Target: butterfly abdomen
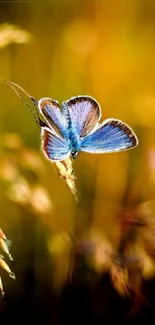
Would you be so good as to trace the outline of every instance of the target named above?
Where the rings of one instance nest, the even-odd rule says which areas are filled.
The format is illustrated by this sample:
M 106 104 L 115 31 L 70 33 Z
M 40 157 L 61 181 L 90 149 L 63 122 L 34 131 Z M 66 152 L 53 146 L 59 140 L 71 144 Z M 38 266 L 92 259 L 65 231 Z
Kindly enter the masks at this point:
M 81 140 L 80 142 L 79 138 L 73 130 L 71 130 L 70 133 L 69 138 L 70 142 L 70 146 L 71 154 L 72 158 L 76 158 L 80 150 L 81 144 Z

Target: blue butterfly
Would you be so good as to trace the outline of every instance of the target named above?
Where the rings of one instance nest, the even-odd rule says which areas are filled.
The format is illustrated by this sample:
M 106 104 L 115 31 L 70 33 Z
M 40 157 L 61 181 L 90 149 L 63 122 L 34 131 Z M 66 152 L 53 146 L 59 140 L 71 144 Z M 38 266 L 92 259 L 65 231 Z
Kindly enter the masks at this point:
M 97 154 L 98 153 L 108 153 L 117 152 L 135 147 L 138 145 L 138 141 L 137 137 L 133 131 L 128 125 L 121 121 L 113 118 L 107 119 L 101 123 L 99 123 L 101 116 L 101 110 L 97 101 L 89 96 L 77 96 L 63 102 L 61 109 L 58 102 L 50 98 L 41 98 L 38 102 L 38 107 L 41 114 L 46 122 L 41 129 L 42 147 L 43 151 L 48 158 L 55 161 L 64 160 L 69 157 L 76 158 L 80 151 Z
M 96 100 L 89 96 L 81 96 L 73 97 L 68 100 L 63 102 L 61 109 L 58 102 L 50 98 L 41 98 L 39 101 L 30 95 L 21 87 L 17 84 L 3 78 L 0 78 L 9 85 L 26 105 L 32 113 L 37 123 L 41 129 L 42 145 L 42 149 L 48 159 L 55 161 L 62 161 L 69 157 L 76 158 L 80 151 L 91 153 L 108 153 L 121 151 L 136 147 L 138 144 L 138 138 L 130 127 L 122 121 L 115 119 L 107 119 L 101 123 L 99 123 L 101 116 L 101 110 L 100 106 Z M 24 100 L 15 87 L 21 90 L 32 102 L 36 111 L 37 116 L 26 101 Z M 38 109 L 43 118 L 45 122 L 39 117 Z

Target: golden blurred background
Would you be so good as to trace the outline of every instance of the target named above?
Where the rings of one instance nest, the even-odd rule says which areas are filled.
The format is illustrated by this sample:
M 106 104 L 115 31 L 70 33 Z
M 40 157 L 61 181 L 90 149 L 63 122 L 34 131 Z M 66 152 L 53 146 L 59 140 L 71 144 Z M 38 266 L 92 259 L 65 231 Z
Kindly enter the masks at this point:
M 11 89 L 4 83 L 0 82 L 0 209 L 1 213 L 0 226 L 12 243 L 10 248 L 14 261 L 9 264 L 16 275 L 15 282 L 2 275 L 5 291 L 11 305 L 12 299 L 27 301 L 29 295 L 41 303 L 51 290 L 60 290 L 65 281 L 69 266 L 71 241 L 103 243 L 107 241 L 116 247 L 120 229 L 116 221 L 117 216 L 146 202 L 155 203 L 155 59 L 155 2 L 150 0 L 114 0 L 96 1 L 87 1 L 14 1 L 6 2 L 0 1 L 0 77 L 6 78 L 17 83 L 36 98 L 51 97 L 61 102 L 77 95 L 90 95 L 100 103 L 102 110 L 102 119 L 113 117 L 122 120 L 131 126 L 139 138 L 139 146 L 133 150 L 124 152 L 104 155 L 92 155 L 81 152 L 74 164 L 75 179 L 79 201 L 78 205 L 64 182 L 58 175 L 52 163 L 47 161 L 40 149 L 40 133 L 31 114 Z M 95 247 L 95 253 L 89 262 L 94 269 L 99 270 L 104 258 Z M 3 301 L 0 309 L 5 310 L 5 305 Z

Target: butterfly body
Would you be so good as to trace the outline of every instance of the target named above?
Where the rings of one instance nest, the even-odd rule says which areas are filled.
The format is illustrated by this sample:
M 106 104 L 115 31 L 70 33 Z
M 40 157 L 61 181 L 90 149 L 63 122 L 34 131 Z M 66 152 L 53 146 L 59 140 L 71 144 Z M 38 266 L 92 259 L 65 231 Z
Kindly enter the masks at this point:
M 70 143 L 70 153 L 71 157 L 75 159 L 79 153 L 81 147 L 81 143 L 76 135 L 77 134 L 71 133 L 69 137 Z
M 67 138 L 69 141 L 69 146 L 70 156 L 75 159 L 77 156 L 81 148 L 81 140 L 78 133 L 77 126 L 74 121 L 73 121 L 69 111 L 68 103 L 64 102 L 62 104 L 62 115 L 65 116 L 67 122 L 66 133 L 64 134 L 64 138 Z
M 70 153 L 71 157 L 75 159 L 79 153 L 79 152 L 81 148 L 81 141 L 78 135 L 74 126 L 73 124 L 72 127 L 73 128 L 69 128 L 68 133 L 69 145 Z

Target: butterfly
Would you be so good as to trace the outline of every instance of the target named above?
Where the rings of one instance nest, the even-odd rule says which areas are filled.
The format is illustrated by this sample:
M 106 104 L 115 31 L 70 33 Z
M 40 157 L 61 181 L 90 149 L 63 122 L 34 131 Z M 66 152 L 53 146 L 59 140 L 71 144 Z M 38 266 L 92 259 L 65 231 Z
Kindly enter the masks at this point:
M 44 97 L 37 101 L 37 100 L 25 92 L 29 97 L 33 103 L 38 109 L 41 116 L 45 122 L 39 116 L 38 120 L 41 127 L 41 132 L 42 150 L 47 158 L 53 161 L 63 161 L 69 157 L 76 158 L 81 151 L 94 154 L 118 152 L 124 150 L 136 147 L 138 144 L 138 138 L 130 127 L 122 121 L 113 118 L 107 119 L 100 123 L 101 115 L 101 109 L 99 103 L 93 98 L 89 96 L 79 96 L 73 97 L 66 101 L 62 102 L 62 106 L 60 107 L 59 102 L 53 99 Z M 8 84 L 17 85 L 9 81 L 8 80 Z M 20 86 L 16 85 L 22 89 Z
M 63 102 L 61 109 L 58 102 L 48 98 L 43 98 L 38 101 L 38 107 L 40 112 L 45 119 L 48 125 L 43 127 L 41 132 L 42 142 L 42 147 L 43 151 L 47 157 L 52 160 L 64 160 L 69 157 L 76 158 L 78 154 L 82 151 L 95 154 L 100 153 L 106 153 L 122 151 L 137 146 L 138 142 L 137 136 L 129 126 L 123 122 L 119 120 L 111 118 L 100 123 L 101 113 L 101 108 L 95 99 L 89 96 L 77 96 Z

